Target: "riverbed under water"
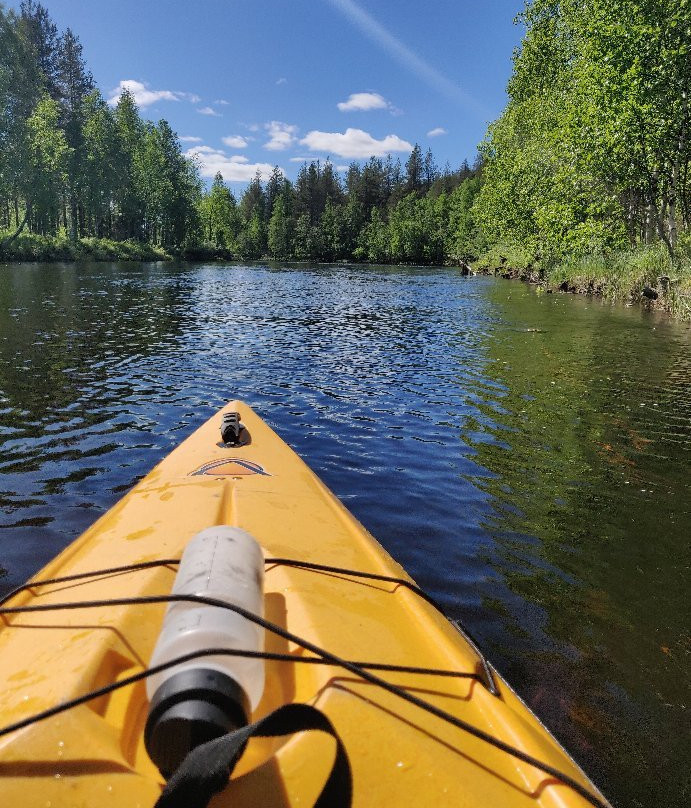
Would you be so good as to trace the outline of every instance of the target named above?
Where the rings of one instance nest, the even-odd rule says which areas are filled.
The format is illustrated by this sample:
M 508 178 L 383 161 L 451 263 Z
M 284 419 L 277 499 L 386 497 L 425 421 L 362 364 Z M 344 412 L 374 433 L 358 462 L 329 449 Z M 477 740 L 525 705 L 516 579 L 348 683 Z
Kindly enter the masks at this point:
M 571 296 L 542 294 L 520 282 L 463 277 L 454 269 L 404 267 L 158 264 L 0 265 L 0 592 L 24 581 L 95 520 L 160 459 L 231 397 L 243 398 L 281 434 L 416 580 L 473 630 L 490 658 L 618 807 L 687 806 L 691 797 L 688 777 L 690 452 L 691 448 L 691 328 L 663 316 Z

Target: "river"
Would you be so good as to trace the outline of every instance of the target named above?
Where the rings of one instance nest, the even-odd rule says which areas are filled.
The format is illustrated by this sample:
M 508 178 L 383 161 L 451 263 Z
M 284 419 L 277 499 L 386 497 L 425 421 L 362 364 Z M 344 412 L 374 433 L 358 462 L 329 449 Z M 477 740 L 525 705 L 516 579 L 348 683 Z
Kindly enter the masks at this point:
M 689 545 L 691 418 L 691 328 L 663 316 L 566 295 L 546 294 L 519 282 L 463 277 L 453 268 L 87 263 L 0 266 L 0 460 L 1 592 L 25 580 L 94 521 L 160 459 L 229 398 L 244 398 L 286 439 L 417 581 L 473 629 L 490 658 L 619 808 L 686 806 L 691 798 L 688 776 Z

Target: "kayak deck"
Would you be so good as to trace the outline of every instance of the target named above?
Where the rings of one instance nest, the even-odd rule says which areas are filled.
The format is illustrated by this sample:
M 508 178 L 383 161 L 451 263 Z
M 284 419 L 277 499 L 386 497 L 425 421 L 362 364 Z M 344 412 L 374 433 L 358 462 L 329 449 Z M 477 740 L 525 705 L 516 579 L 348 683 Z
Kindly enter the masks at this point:
M 284 558 L 411 580 L 286 444 L 246 404 L 232 401 L 222 412 L 239 411 L 248 439 L 232 449 L 219 442 L 220 416 L 213 417 L 183 443 L 35 578 L 41 580 L 166 559 L 178 559 L 190 537 L 211 525 L 235 525 L 252 533 L 269 558 Z M 388 671 L 376 674 L 471 725 L 561 771 L 597 795 L 587 778 L 498 675 L 496 696 L 483 683 L 478 653 L 434 608 L 408 588 L 393 583 L 292 566 L 266 564 L 265 618 L 344 659 L 475 673 L 468 679 Z M 266 661 L 266 686 L 254 720 L 289 702 L 309 702 L 323 711 L 335 726 L 347 749 L 353 773 L 353 805 L 582 806 L 590 804 L 568 785 L 349 672 L 330 666 Z M 139 682 L 0 738 L 0 792 L 21 805 L 154 805 L 164 781 L 144 750 L 143 733 L 148 708 L 144 682 Z M 166 608 L 159 603 L 3 615 L 0 625 L 0 722 L 3 726 L 147 668 Z M 319 733 L 305 733 L 288 739 L 252 739 L 227 788 L 213 800 L 213 805 L 311 806 L 319 794 L 333 759 L 333 741 Z M 38 605 L 169 594 L 177 570 L 174 563 L 31 588 L 14 596 L 5 606 Z M 301 647 L 266 631 L 265 650 L 276 653 L 312 656 Z

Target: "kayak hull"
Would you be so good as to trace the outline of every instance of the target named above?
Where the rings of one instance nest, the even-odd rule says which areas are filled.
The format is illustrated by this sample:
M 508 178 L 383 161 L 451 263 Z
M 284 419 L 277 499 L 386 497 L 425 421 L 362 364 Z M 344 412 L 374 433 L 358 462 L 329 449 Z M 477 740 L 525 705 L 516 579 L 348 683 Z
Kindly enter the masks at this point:
M 268 558 L 285 558 L 411 580 L 300 459 L 246 404 L 235 400 L 221 412 L 238 411 L 245 426 L 241 446 L 231 447 L 219 443 L 220 414 L 211 419 L 160 463 L 117 504 L 34 578 L 38 581 L 180 557 L 188 539 L 209 525 L 236 525 L 253 534 Z M 475 649 L 435 608 L 409 589 L 393 583 L 268 563 L 265 576 L 265 616 L 270 621 L 345 659 L 473 673 L 476 678 L 454 678 L 397 672 L 379 674 L 439 708 L 554 767 L 597 794 L 585 775 L 498 675 L 496 696 L 481 681 L 482 669 Z M 288 702 L 307 702 L 320 708 L 334 724 L 348 752 L 353 774 L 353 805 L 580 806 L 589 804 L 568 785 L 346 671 L 328 666 L 267 660 L 265 690 L 253 720 Z M 143 681 L 0 738 L 0 794 L 24 806 L 154 805 L 164 782 L 145 752 L 143 737 L 148 705 Z M 0 714 L 3 726 L 143 670 L 148 665 L 164 616 L 165 604 L 113 606 L 4 615 L 0 628 Z M 318 732 L 288 738 L 252 740 L 227 786 L 212 805 L 312 806 L 327 776 L 333 757 L 334 741 Z M 41 605 L 169 594 L 176 572 L 175 563 L 30 588 L 14 596 L 5 606 Z M 297 656 L 312 656 L 296 644 L 266 632 L 266 651 Z

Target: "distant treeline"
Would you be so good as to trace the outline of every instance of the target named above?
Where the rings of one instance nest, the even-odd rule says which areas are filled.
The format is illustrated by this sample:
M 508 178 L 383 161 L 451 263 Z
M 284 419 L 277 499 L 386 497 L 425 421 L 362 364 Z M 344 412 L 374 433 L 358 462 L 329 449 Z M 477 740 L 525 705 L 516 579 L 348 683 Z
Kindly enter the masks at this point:
M 372 159 L 363 166 L 353 163 L 342 181 L 330 161 L 304 164 L 294 185 L 276 168 L 267 182 L 252 180 L 238 202 L 219 175 L 206 193 L 196 163 L 183 155 L 178 138 L 164 119 L 155 124 L 141 119 L 132 95 L 125 90 L 113 110 L 105 102 L 83 60 L 81 44 L 70 28 L 60 35 L 46 8 L 33 0 L 23 0 L 19 13 L 0 9 L 0 232 L 0 247 L 7 247 L 22 231 L 46 237 L 137 241 L 176 252 L 221 251 L 251 258 L 269 255 L 277 258 L 441 262 L 449 255 L 466 254 L 473 227 L 468 211 L 478 188 L 478 165 L 440 172 L 430 151 L 424 156 L 417 145 L 403 168 L 400 161 Z
M 688 249 L 691 220 L 691 106 L 691 2 L 684 0 L 532 0 L 518 19 L 528 28 L 514 60 L 514 71 L 508 86 L 509 102 L 501 118 L 492 126 L 481 150 L 484 157 L 484 184 L 473 211 L 488 243 L 520 246 L 545 259 L 560 260 L 567 257 L 626 249 L 639 245 L 663 243 L 671 256 Z
M 667 266 L 691 263 L 691 142 L 689 96 L 691 89 L 691 0 L 532 0 L 519 18 L 528 30 L 516 55 L 507 108 L 490 130 L 473 165 L 439 169 L 431 152 L 415 147 L 406 162 L 374 157 L 339 174 L 330 161 L 304 163 L 294 184 L 277 169 L 264 182 L 258 175 L 237 200 L 219 173 L 206 191 L 197 164 L 182 153 L 179 140 L 166 121 L 142 121 L 132 95 L 125 91 L 113 109 L 104 101 L 84 63 L 80 43 L 70 29 L 60 34 L 41 3 L 24 0 L 18 13 L 0 10 L 0 249 L 11 255 L 10 244 L 22 230 L 62 244 L 71 239 L 75 254 L 94 236 L 103 242 L 87 249 L 109 251 L 108 243 L 128 241 L 167 253 L 289 259 L 430 263 L 468 261 L 524 267 L 542 277 L 571 262 L 574 274 L 582 257 L 598 256 L 598 266 L 611 266 L 610 255 L 638 248 L 641 285 L 667 273 Z
M 265 186 L 258 177 L 249 184 L 238 204 L 219 173 L 201 203 L 204 242 L 252 259 L 267 255 L 277 259 L 318 260 L 330 261 L 352 259 L 376 262 L 443 263 L 449 256 L 470 258 L 476 233 L 470 209 L 480 184 L 478 163 L 472 167 L 465 162 L 458 171 L 438 171 L 430 150 L 424 157 L 416 144 L 404 168 L 399 160 L 372 158 L 363 165 L 351 164 L 342 182 L 329 161 L 304 163 L 294 184 L 275 169 Z

